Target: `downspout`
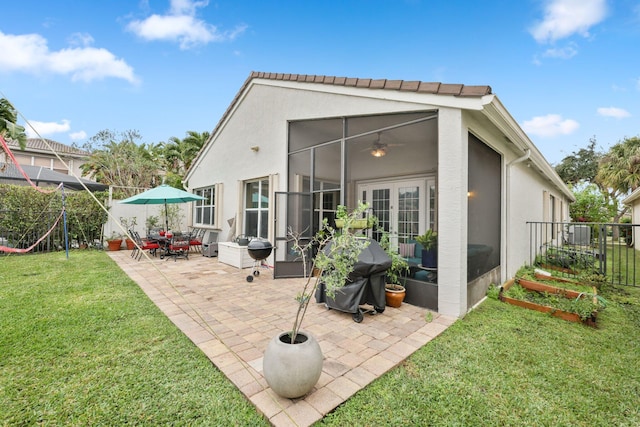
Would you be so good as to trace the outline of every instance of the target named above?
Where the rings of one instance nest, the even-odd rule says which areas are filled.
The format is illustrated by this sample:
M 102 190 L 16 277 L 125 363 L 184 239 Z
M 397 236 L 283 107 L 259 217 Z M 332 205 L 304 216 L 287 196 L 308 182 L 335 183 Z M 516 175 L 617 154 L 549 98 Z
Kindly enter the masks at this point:
M 531 154 L 531 150 L 526 147 L 524 155 L 513 160 L 507 164 L 506 171 L 506 191 L 507 199 L 510 195 L 511 179 L 511 167 L 517 164 L 525 161 L 529 159 Z M 510 209 L 509 208 L 510 204 L 509 200 L 507 200 L 505 208 L 505 214 L 507 221 L 507 226 L 505 232 L 506 234 L 505 241 L 508 246 L 509 238 L 509 231 L 511 227 Z M 505 275 L 508 271 L 508 258 L 509 254 L 505 250 Z

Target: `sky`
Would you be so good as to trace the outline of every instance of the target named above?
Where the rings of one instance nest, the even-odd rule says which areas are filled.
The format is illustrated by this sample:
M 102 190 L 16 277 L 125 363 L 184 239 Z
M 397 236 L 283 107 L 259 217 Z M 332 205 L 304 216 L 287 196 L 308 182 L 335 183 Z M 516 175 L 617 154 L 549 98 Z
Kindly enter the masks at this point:
M 0 96 L 13 103 L 30 137 L 39 136 L 66 144 L 82 144 L 102 130 L 138 130 L 146 144 L 167 141 L 172 137 L 184 138 L 188 131 L 211 132 L 252 71 L 488 85 L 550 163 L 555 164 L 595 139 L 601 151 L 627 137 L 640 136 L 640 0 L 341 0 L 312 1 L 116 0 L 105 1 L 23 0 L 3 1 L 0 25 Z

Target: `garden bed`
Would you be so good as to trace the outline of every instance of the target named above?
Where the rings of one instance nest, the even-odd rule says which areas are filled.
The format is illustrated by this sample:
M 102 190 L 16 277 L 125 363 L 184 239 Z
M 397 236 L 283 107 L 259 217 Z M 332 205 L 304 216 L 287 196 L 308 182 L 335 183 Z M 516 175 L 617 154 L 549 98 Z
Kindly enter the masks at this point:
M 522 278 L 512 279 L 499 288 L 499 300 L 517 306 L 549 314 L 555 317 L 574 322 L 581 322 L 587 325 L 595 327 L 598 311 L 602 306 L 595 287 L 588 287 L 588 292 L 565 288 L 566 284 L 583 287 L 583 285 L 564 279 L 555 278 L 551 276 L 543 276 L 545 280 L 554 280 L 558 282 L 558 286 L 554 286 L 544 283 Z

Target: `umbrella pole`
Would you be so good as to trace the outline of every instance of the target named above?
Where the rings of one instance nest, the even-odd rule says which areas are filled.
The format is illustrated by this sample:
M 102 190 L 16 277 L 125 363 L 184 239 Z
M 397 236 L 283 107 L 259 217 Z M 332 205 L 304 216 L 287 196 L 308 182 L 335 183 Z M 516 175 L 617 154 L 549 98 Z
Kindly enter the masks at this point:
M 166 225 L 165 231 L 167 232 L 169 231 L 168 220 L 168 209 L 167 204 L 165 199 L 165 227 Z

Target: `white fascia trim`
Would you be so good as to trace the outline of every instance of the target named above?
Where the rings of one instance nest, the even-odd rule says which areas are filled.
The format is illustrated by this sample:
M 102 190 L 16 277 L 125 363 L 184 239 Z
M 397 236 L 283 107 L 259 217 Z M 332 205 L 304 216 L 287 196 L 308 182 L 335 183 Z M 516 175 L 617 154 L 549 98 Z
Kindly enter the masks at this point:
M 640 188 L 638 188 L 632 192 L 629 196 L 622 200 L 622 203 L 626 205 L 631 206 L 636 199 L 640 198 Z

